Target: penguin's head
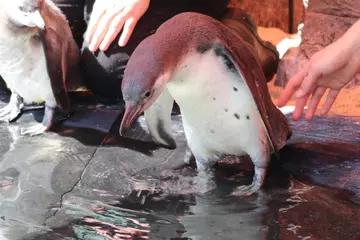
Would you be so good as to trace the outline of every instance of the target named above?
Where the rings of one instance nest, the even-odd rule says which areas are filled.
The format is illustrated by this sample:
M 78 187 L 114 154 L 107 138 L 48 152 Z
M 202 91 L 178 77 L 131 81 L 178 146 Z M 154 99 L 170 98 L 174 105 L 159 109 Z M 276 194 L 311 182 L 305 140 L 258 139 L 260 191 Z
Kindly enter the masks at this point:
M 43 18 L 40 13 L 40 9 L 43 3 L 45 2 L 42 0 L 11 0 L 12 3 L 9 4 L 7 8 L 7 13 L 11 22 L 16 25 L 20 27 L 37 27 L 41 29 L 45 29 L 45 22 Z
M 125 69 L 121 87 L 122 89 L 123 100 L 125 101 L 125 113 L 123 117 L 120 129 L 120 134 L 123 135 L 125 131 L 140 115 L 144 111 L 154 103 L 165 87 L 171 75 L 170 68 L 169 69 L 170 62 L 165 49 L 161 50 L 161 44 L 157 44 L 151 36 L 141 42 L 132 54 Z

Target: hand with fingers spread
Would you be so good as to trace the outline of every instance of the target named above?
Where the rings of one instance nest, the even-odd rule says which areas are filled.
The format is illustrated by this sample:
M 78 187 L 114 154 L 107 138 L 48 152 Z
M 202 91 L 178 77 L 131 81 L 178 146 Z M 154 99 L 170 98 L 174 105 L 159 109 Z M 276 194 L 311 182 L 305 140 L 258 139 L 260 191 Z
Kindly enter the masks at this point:
M 295 110 L 292 115 L 293 120 L 299 120 L 306 104 L 309 98 L 308 108 L 305 114 L 306 120 L 311 120 L 314 115 L 322 97 L 328 88 L 327 98 L 319 114 L 325 115 L 330 109 L 342 88 L 354 78 L 360 71 L 360 19 L 339 39 L 313 55 L 305 66 L 295 75 L 291 78 L 285 87 L 278 101 L 278 107 L 284 106 L 291 98 L 295 93 L 296 103 Z
M 94 52 L 98 49 L 105 52 L 118 35 L 121 30 L 122 30 L 119 40 L 119 46 L 123 47 L 126 45 L 136 25 L 139 20 L 147 10 L 151 0 L 96 0 L 94 4 L 85 38 L 89 45 L 89 50 Z

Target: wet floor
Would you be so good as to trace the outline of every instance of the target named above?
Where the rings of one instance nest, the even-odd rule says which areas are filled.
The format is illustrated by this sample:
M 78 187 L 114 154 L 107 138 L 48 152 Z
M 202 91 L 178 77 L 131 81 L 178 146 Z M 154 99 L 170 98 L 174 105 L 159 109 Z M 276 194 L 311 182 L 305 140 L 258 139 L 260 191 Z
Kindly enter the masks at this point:
M 173 127 L 178 146 L 175 150 L 160 148 L 150 141 L 142 117 L 125 138 L 118 135 L 118 129 L 122 114 L 121 106 L 85 105 L 78 105 L 75 114 L 65 121 L 59 121 L 51 132 L 41 136 L 29 137 L 19 135 L 19 128 L 42 118 L 42 110 L 25 112 L 15 124 L 0 124 L 1 143 L 0 148 L 0 239 L 19 240 L 64 240 L 151 239 L 195 240 L 206 239 L 242 239 L 246 240 L 261 239 L 307 240 L 334 239 L 360 240 L 360 119 L 337 116 L 318 117 L 311 121 L 290 122 L 295 135 L 280 152 L 281 161 L 273 160 L 264 188 L 259 194 L 248 197 L 229 197 L 230 192 L 237 186 L 251 183 L 252 167 L 247 159 L 226 159 L 216 166 L 215 189 L 204 194 L 196 188 L 195 172 L 191 166 L 184 166 L 185 142 L 180 116 L 175 114 Z

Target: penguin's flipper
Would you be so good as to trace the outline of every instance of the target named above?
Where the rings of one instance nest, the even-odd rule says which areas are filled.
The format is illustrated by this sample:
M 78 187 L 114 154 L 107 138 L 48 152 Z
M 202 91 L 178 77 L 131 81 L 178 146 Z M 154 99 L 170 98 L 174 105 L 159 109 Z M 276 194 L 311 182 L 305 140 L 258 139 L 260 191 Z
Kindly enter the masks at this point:
M 62 13 L 52 2 L 45 0 L 40 7 L 40 12 L 45 24 L 45 29 L 40 31 L 40 37 L 43 44 L 47 62 L 47 69 L 51 82 L 52 89 L 59 107 L 66 111 L 70 111 L 70 104 L 67 93 L 69 89 L 73 89 L 80 85 L 81 79 L 78 64 L 80 53 L 75 41 L 68 23 L 65 17 Z
M 292 133 L 288 122 L 286 118 L 274 104 L 271 99 L 265 77 L 261 67 L 256 58 L 246 45 L 246 43 L 241 39 L 239 37 L 235 44 L 231 44 L 236 37 L 230 30 L 222 37 L 226 40 L 224 41 L 214 43 L 213 47 L 216 55 L 223 58 L 230 70 L 237 72 L 246 84 L 253 98 L 265 128 L 272 148 L 276 156 L 279 158 L 278 151 L 285 143 Z
M 166 87 L 158 98 L 148 109 L 144 111 L 145 120 L 149 131 L 153 139 L 156 143 L 168 148 L 172 149 L 176 149 L 176 144 L 175 140 L 172 135 L 172 125 L 171 114 L 173 106 L 174 100 L 170 94 Z
M 257 58 L 262 68 L 267 81 L 268 83 L 272 80 L 274 75 L 276 74 L 279 62 L 279 54 L 277 50 L 275 45 L 268 41 L 266 41 L 260 37 L 257 24 L 253 18 L 244 9 L 238 8 L 228 8 L 224 16 L 222 17 L 221 22 L 232 30 L 232 32 L 240 38 L 242 38 Z

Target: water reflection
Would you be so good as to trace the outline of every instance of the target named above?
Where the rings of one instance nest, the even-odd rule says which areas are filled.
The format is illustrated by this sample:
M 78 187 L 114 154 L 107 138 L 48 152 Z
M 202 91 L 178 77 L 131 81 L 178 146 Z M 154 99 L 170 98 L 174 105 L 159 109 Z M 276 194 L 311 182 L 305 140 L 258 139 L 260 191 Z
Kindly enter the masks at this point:
M 148 234 L 150 231 L 146 228 L 150 228 L 148 223 L 141 223 L 137 220 L 130 218 L 124 218 L 128 222 L 121 223 L 125 226 L 119 226 L 119 224 L 114 223 L 114 224 L 94 218 L 84 218 L 80 223 L 73 226 L 75 233 L 76 237 L 80 237 L 83 239 L 91 239 L 97 236 L 101 236 L 110 239 L 114 240 L 123 239 L 149 239 Z M 130 225 L 137 225 L 133 227 Z M 143 228 L 145 229 L 138 229 Z
M 86 240 L 97 239 L 195 239 L 263 239 L 267 236 L 268 226 L 261 221 L 269 210 L 269 203 L 272 191 L 287 192 L 286 188 L 289 184 L 282 183 L 275 188 L 265 190 L 258 195 L 245 198 L 228 197 L 232 190 L 240 183 L 251 181 L 250 173 L 241 174 L 237 176 L 230 176 L 227 171 L 225 175 L 217 174 L 216 179 L 217 188 L 207 194 L 191 193 L 182 194 L 178 182 L 184 183 L 187 191 L 192 183 L 185 184 L 190 179 L 186 173 L 183 177 L 178 175 L 175 181 L 168 177 L 163 179 L 162 186 L 167 188 L 162 191 L 144 191 L 140 194 L 135 192 L 117 201 L 106 201 L 99 202 L 79 197 L 70 197 L 62 206 L 63 210 L 57 214 L 56 222 L 50 221 L 49 225 L 62 225 L 43 235 L 37 234 L 30 239 L 82 239 Z M 102 196 L 110 196 L 114 193 L 107 193 L 102 192 Z M 283 202 L 287 206 L 292 203 L 287 203 L 283 198 Z M 287 193 L 281 196 L 287 199 Z
M 91 240 L 160 239 L 185 240 L 216 239 L 244 239 L 248 240 L 263 239 L 282 239 L 286 240 L 299 239 L 340 239 L 344 236 L 350 236 L 346 239 L 359 239 L 360 235 L 360 208 L 348 201 L 341 200 L 341 196 L 336 192 L 316 186 L 310 185 L 288 177 L 288 184 L 277 184 L 266 188 L 258 195 L 245 198 L 227 197 L 231 190 L 236 184 L 232 182 L 222 182 L 215 191 L 207 194 L 181 194 L 161 196 L 155 193 L 146 197 L 146 201 L 142 204 L 143 197 L 134 193 L 117 201 L 108 201 L 108 204 L 79 197 L 73 197 L 64 202 L 63 211 L 58 214 L 55 222 L 48 225 L 59 225 L 46 231 L 42 229 L 35 234 L 22 238 L 22 240 L 61 240 Z M 34 226 L 29 226 L 30 230 L 34 231 Z M 274 178 L 275 182 L 281 180 Z M 18 238 L 7 238 L 11 240 Z

